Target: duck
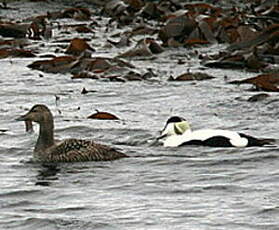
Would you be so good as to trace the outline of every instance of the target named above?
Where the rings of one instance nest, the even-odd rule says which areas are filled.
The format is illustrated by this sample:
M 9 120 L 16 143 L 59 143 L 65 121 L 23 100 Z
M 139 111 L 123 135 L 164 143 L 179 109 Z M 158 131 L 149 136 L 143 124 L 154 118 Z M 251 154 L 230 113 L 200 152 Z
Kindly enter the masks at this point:
M 40 104 L 36 104 L 25 114 L 20 116 L 15 120 L 22 121 L 34 122 L 39 124 L 39 134 L 33 153 L 33 157 L 35 161 L 44 162 L 70 162 L 93 161 L 109 161 L 118 159 L 128 157 L 127 155 L 114 148 L 107 145 L 96 143 L 92 140 L 78 139 L 73 138 L 60 141 L 54 140 L 54 123 L 53 116 L 50 110 L 46 105 Z
M 189 145 L 195 145 L 215 147 L 235 147 L 240 148 L 256 146 L 272 145 L 276 141 L 273 139 L 261 138 L 257 138 L 246 134 L 228 130 L 216 129 L 203 129 L 192 131 L 190 125 L 187 120 L 182 117 L 176 116 L 171 116 L 167 121 L 160 135 L 157 139 L 158 141 L 163 142 L 164 147 L 175 147 Z

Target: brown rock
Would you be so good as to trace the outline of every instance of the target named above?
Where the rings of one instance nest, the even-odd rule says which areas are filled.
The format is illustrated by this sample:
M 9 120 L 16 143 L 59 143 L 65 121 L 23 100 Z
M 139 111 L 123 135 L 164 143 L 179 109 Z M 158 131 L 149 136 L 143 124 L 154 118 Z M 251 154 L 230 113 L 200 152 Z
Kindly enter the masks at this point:
M 63 56 L 59 57 L 55 57 L 51 59 L 46 60 L 42 60 L 36 61 L 28 65 L 29 68 L 34 69 L 40 70 L 45 72 L 56 73 L 62 73 L 69 72 L 71 69 L 76 60 L 76 58 L 71 56 Z
M 212 79 L 215 77 L 209 75 L 205 73 L 200 72 L 192 73 L 189 72 L 182 74 L 175 78 L 171 76 L 168 80 L 171 81 L 187 81 L 198 80 L 198 81 Z
M 273 73 L 269 74 L 261 74 L 255 77 L 250 78 L 242 80 L 238 80 L 229 82 L 229 83 L 234 84 L 253 84 L 257 89 L 272 92 L 279 92 L 279 73 Z
M 67 18 L 73 18 L 77 20 L 90 20 L 91 16 L 91 13 L 89 9 L 85 8 L 67 8 L 69 9 L 65 9 L 62 14 L 62 17 Z
M 249 98 L 247 101 L 250 102 L 256 102 L 261 101 L 265 99 L 271 95 L 264 93 L 259 93 L 261 94 L 257 94 L 250 97 Z
M 91 51 L 95 51 L 86 41 L 85 39 L 78 38 L 74 38 L 71 42 L 69 46 L 68 47 L 65 52 L 66 54 L 79 55 L 83 53 L 83 52 L 87 50 Z
M 24 38 L 25 38 L 27 31 L 27 30 L 30 25 L 31 24 L 25 23 L 18 24 L 14 23 L 1 23 L 0 26 L 0 35 L 4 37 Z
M 9 48 L 7 49 L 0 49 L 0 58 L 15 57 L 36 57 L 36 56 L 32 51 L 23 49 Z
M 86 118 L 93 119 L 108 120 L 118 120 L 120 119 L 116 116 L 110 113 L 106 112 L 99 112 L 97 109 L 97 112 L 93 114 L 92 114 Z
M 88 72 L 84 72 L 86 71 L 75 74 L 70 78 L 75 79 L 86 79 L 84 78 L 92 79 L 96 79 L 100 78 L 96 75 L 92 73 Z M 85 94 L 84 91 L 83 94 Z
M 180 15 L 182 16 L 173 17 L 169 19 L 167 23 L 159 32 L 159 38 L 166 44 L 169 39 L 172 38 L 177 38 L 181 37 L 183 41 L 195 28 L 196 28 L 197 24 L 194 20 L 189 19 L 186 15 Z
M 78 26 L 78 28 L 77 26 L 75 30 L 79 33 L 93 33 L 93 30 L 85 26 Z
M 151 56 L 154 54 L 158 54 L 162 52 L 163 52 L 163 48 L 161 47 L 159 43 L 157 43 L 154 39 L 150 38 L 146 38 L 141 40 L 140 40 L 137 45 L 133 48 L 119 55 L 118 57 L 127 57 L 146 56 Z

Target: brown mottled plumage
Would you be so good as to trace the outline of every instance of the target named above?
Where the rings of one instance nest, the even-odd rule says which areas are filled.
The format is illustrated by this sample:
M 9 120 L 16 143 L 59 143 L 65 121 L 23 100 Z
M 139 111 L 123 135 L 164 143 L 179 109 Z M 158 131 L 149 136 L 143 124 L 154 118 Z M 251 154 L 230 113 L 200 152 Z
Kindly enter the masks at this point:
M 49 109 L 44 105 L 39 104 L 32 107 L 30 111 L 26 114 L 18 118 L 17 120 L 26 121 L 33 121 L 39 123 L 40 127 L 39 135 L 34 151 L 34 156 L 36 160 L 44 162 L 69 162 L 92 161 L 105 161 L 118 159 L 128 156 L 118 151 L 113 148 L 106 145 L 98 144 L 91 140 L 71 139 L 67 139 L 63 141 L 57 143 L 54 141 L 53 132 L 54 126 L 53 117 Z

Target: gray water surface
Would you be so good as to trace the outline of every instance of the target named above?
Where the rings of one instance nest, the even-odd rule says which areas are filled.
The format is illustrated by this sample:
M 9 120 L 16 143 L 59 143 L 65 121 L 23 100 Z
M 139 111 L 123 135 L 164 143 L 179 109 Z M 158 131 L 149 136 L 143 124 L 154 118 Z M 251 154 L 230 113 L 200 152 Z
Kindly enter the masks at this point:
M 71 80 L 70 74 L 49 74 L 31 70 L 25 66 L 38 59 L 1 59 L 0 103 L 0 229 L 36 230 L 73 229 L 189 229 L 194 230 L 245 229 L 279 229 L 279 166 L 278 147 L 248 148 L 244 149 L 197 147 L 166 148 L 155 143 L 155 139 L 169 117 L 173 115 L 179 115 L 189 120 L 194 129 L 205 128 L 219 128 L 241 131 L 254 136 L 278 138 L 278 95 L 270 92 L 270 97 L 263 101 L 253 103 L 247 102 L 248 98 L 256 93 L 247 90 L 247 86 L 228 85 L 223 78 L 236 79 L 254 76 L 254 74 L 238 71 L 211 69 L 203 69 L 196 58 L 191 59 L 184 65 L 177 65 L 178 58 L 191 56 L 191 50 L 181 48 L 166 51 L 152 60 L 130 60 L 138 68 L 152 68 L 159 76 L 152 81 L 108 82 L 97 80 Z M 80 138 L 88 138 L 120 148 L 131 157 L 111 162 L 92 162 L 45 165 L 30 161 L 38 132 L 37 125 L 33 134 L 26 133 L 23 122 L 16 122 L 15 118 L 24 113 L 36 103 L 48 104 L 54 115 L 55 123 L 55 138 L 62 139 L 71 137 Z M 187 67 L 194 71 L 203 71 L 217 77 L 213 80 L 196 82 L 170 82 L 166 80 L 171 74 L 175 76 L 187 71 Z M 102 36 L 104 31 L 100 30 L 92 43 L 97 44 L 97 55 L 104 56 L 116 55 L 123 50 L 104 48 Z M 120 117 L 121 121 L 103 121 L 85 119 L 96 109 L 112 113 Z M 46 47 L 41 47 L 41 52 L 52 52 L 56 48 L 51 41 L 41 41 L 37 43 L 47 43 Z M 198 51 L 206 53 L 222 47 L 207 47 Z M 84 95 L 80 94 L 83 87 L 97 91 Z M 23 7 L 22 16 L 26 15 Z M 60 98 L 56 103 L 55 96 Z

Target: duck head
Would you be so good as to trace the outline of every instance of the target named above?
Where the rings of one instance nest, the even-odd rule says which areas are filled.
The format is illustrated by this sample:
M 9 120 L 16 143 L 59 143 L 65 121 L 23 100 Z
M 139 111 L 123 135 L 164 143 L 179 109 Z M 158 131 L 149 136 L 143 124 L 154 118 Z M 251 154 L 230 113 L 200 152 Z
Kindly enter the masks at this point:
M 42 123 L 48 122 L 53 119 L 50 111 L 47 106 L 40 104 L 36 104 L 38 105 L 34 105 L 30 110 L 30 111 L 16 119 L 16 120 L 21 121 L 27 121 L 36 122 L 41 124 Z
M 165 126 L 161 132 L 161 135 L 156 139 L 161 139 L 168 136 L 177 135 L 181 135 L 187 131 L 188 130 L 190 130 L 190 126 L 188 122 L 183 118 L 178 116 L 173 116 L 168 119 Z

